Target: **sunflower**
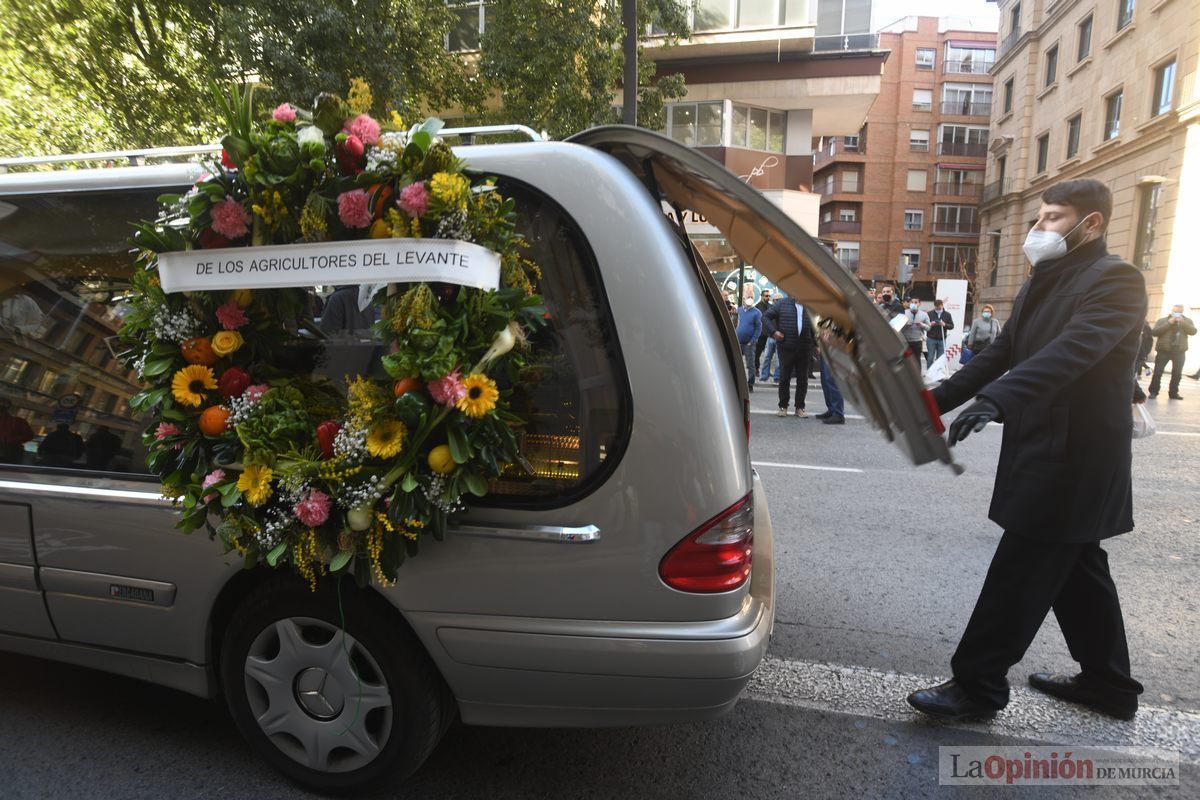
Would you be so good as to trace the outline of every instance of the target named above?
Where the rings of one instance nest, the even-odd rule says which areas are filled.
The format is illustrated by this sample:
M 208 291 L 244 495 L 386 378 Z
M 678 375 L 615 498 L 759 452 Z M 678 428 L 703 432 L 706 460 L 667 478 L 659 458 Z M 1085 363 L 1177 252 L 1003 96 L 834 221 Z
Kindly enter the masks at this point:
M 199 407 L 204 401 L 204 391 L 215 390 L 218 386 L 212 369 L 206 366 L 196 364 L 192 364 L 176 372 L 172 379 L 172 392 L 175 399 L 180 405 Z
M 407 433 L 407 429 L 403 423 L 393 420 L 387 420 L 377 424 L 371 428 L 366 440 L 367 451 L 373 456 L 380 458 L 391 458 L 399 453 Z
M 466 394 L 456 404 L 457 409 L 469 417 L 480 418 L 495 408 L 499 395 L 497 387 L 494 381 L 481 373 L 472 373 L 462 379 L 462 383 L 466 390 Z
M 271 481 L 273 474 L 271 468 L 261 465 L 249 465 L 239 477 L 237 484 L 237 488 L 242 491 L 251 506 L 261 506 L 272 495 Z

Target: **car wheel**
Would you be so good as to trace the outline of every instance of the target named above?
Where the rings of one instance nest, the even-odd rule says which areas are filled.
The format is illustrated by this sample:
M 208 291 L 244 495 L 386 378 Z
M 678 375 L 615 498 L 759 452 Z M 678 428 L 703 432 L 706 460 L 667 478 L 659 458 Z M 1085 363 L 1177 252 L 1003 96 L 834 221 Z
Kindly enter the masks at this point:
M 222 684 L 230 712 L 242 735 L 264 758 L 289 779 L 309 789 L 334 794 L 369 791 L 401 781 L 417 769 L 434 749 L 453 713 L 444 684 L 418 640 L 396 617 L 375 608 L 348 582 L 339 589 L 332 584 L 312 593 L 304 583 L 273 582 L 253 592 L 234 614 L 225 633 L 220 662 Z

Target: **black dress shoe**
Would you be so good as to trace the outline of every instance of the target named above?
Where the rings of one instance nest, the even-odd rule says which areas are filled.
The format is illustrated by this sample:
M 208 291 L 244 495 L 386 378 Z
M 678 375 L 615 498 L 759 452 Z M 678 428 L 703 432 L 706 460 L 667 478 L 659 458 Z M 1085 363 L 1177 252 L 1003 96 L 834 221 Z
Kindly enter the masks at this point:
M 919 711 L 936 718 L 952 720 L 963 719 L 988 719 L 994 717 L 998 708 L 972 698 L 955 680 L 951 679 L 943 684 L 914 692 L 907 697 L 908 703 Z
M 819 420 L 824 420 L 832 416 L 831 411 L 827 411 L 820 414 L 815 415 L 815 418 Z
M 1063 700 L 1080 704 L 1107 715 L 1126 721 L 1134 719 L 1138 706 L 1137 696 L 1131 693 L 1124 696 L 1114 696 L 1113 690 L 1082 680 L 1080 676 L 1069 676 L 1042 672 L 1029 675 L 1029 683 L 1034 689 Z
M 845 420 L 844 416 L 830 416 L 822 418 L 823 424 L 832 425 L 840 425 L 845 424 Z
M 1169 399 L 1174 400 L 1182 400 L 1184 399 L 1181 395 L 1177 394 L 1169 394 Z

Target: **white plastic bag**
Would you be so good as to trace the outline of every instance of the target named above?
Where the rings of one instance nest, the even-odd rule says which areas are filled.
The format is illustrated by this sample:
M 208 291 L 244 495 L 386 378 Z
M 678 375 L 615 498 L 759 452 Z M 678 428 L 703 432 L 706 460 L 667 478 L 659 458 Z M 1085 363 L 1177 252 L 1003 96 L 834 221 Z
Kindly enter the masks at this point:
M 1132 406 L 1133 426 L 1132 433 L 1132 438 L 1137 439 L 1149 437 L 1156 433 L 1157 427 L 1155 422 L 1143 403 L 1134 403 Z

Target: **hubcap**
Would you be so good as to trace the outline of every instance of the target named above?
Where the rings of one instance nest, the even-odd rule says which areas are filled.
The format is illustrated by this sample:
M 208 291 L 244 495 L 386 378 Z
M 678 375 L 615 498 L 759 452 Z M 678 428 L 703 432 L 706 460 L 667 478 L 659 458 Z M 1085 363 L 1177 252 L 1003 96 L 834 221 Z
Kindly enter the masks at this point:
M 254 640 L 244 661 L 244 684 L 250 710 L 262 732 L 282 752 L 301 765 L 322 772 L 347 772 L 361 768 L 372 762 L 386 745 L 395 720 L 391 696 L 382 668 L 367 648 L 336 625 L 314 618 L 292 617 L 276 621 L 263 629 Z

